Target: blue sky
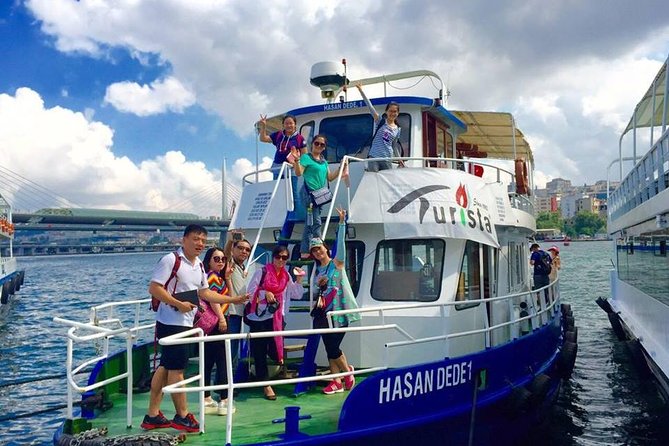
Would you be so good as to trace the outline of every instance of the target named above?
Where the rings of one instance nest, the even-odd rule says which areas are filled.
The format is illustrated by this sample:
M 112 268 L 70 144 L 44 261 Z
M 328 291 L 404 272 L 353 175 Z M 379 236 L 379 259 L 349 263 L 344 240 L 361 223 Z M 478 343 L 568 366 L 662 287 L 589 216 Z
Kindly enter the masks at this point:
M 308 84 L 309 69 L 315 61 L 348 59 L 351 78 L 426 68 L 441 74 L 451 92 L 448 108 L 512 112 L 535 151 L 538 184 L 559 176 L 581 183 L 605 179 L 605 166 L 613 157 L 620 131 L 629 119 L 631 111 L 669 52 L 669 25 L 660 11 L 666 9 L 663 1 L 610 1 L 603 10 L 597 2 L 525 0 L 494 2 L 476 0 L 448 7 L 438 0 L 380 2 L 369 0 L 330 2 L 317 0 L 267 1 L 197 0 L 6 0 L 0 3 L 0 167 L 5 167 L 82 206 L 129 209 L 193 211 L 201 215 L 217 215 L 222 161 L 227 157 L 229 177 L 235 184 L 256 166 L 253 123 L 260 113 L 279 114 L 286 110 L 320 102 L 318 91 Z M 5 178 L 0 188 L 21 209 L 38 205 L 25 199 L 26 193 Z M 261 167 L 268 167 L 274 147 L 260 143 Z M 195 203 L 187 202 L 193 195 L 202 198 Z

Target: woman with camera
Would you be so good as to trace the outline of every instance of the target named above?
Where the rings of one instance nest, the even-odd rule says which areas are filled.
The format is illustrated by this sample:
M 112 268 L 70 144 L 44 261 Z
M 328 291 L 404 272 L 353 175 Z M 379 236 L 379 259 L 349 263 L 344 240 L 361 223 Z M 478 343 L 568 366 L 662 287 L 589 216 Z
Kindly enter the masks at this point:
M 345 268 L 346 250 L 345 245 L 346 225 L 345 221 L 346 213 L 344 209 L 338 208 L 339 222 L 337 233 L 336 255 L 334 259 L 330 257 L 328 249 L 320 238 L 315 238 L 310 241 L 310 252 L 316 261 L 315 288 L 318 294 L 315 305 L 311 313 L 314 328 L 329 328 L 327 317 L 327 311 L 348 310 L 358 308 Z M 340 347 L 344 337 L 344 332 L 338 333 L 327 333 L 322 335 L 323 342 L 326 349 L 331 374 L 354 371 L 353 367 L 348 364 L 346 357 Z M 328 395 L 349 390 L 354 386 L 356 378 L 352 375 L 344 377 L 344 382 L 339 378 L 334 379 L 323 389 L 323 393 Z M 347 327 L 350 323 L 360 319 L 360 315 L 355 313 L 332 316 L 333 328 Z
M 252 333 L 275 331 L 283 331 L 283 320 L 287 310 L 289 299 L 299 299 L 303 294 L 304 290 L 302 284 L 293 281 L 286 268 L 289 254 L 285 246 L 277 245 L 272 252 L 272 262 L 255 272 L 248 286 L 248 291 L 251 296 L 244 318 Z M 268 337 L 251 339 L 251 352 L 254 360 L 256 381 L 265 381 L 268 377 L 267 356 L 268 354 L 279 363 L 283 363 L 283 337 L 277 336 L 272 339 Z M 276 396 L 271 386 L 265 386 L 264 391 L 265 398 L 269 400 L 276 400 Z

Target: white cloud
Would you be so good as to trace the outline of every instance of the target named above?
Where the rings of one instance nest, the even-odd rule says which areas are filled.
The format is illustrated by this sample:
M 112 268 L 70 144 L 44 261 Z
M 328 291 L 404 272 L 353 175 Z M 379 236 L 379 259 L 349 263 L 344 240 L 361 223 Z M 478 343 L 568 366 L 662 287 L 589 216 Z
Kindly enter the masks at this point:
M 120 111 L 133 113 L 139 116 L 146 116 L 163 113 L 167 111 L 180 112 L 195 103 L 195 95 L 190 91 L 177 79 L 172 77 L 153 82 L 149 85 L 140 85 L 136 83 L 127 81 L 113 84 L 107 87 L 104 102 L 110 104 Z
M 188 161 L 182 151 L 174 150 L 136 164 L 128 158 L 115 155 L 113 151 L 113 130 L 104 123 L 90 120 L 84 114 L 60 107 L 46 108 L 39 94 L 29 88 L 20 88 L 12 95 L 0 94 L 0 155 L 3 166 L 41 186 L 40 190 L 24 181 L 1 182 L 0 187 L 10 190 L 16 206 L 23 210 L 34 211 L 41 207 L 52 207 L 56 205 L 54 195 L 65 197 L 82 206 L 142 210 L 170 210 L 182 212 L 194 212 L 200 215 L 220 215 L 220 171 L 210 170 L 201 162 Z M 242 174 L 253 170 L 254 166 L 247 160 L 237 160 L 232 167 L 229 180 L 238 184 Z M 269 167 L 272 161 L 267 158 L 263 160 L 263 167 Z
M 441 1 L 425 1 L 417 8 L 414 2 L 399 0 L 389 8 L 370 0 L 342 1 L 294 0 L 239 2 L 220 0 L 117 0 L 113 1 L 29 0 L 25 3 L 58 50 L 106 58 L 110 48 L 126 50 L 143 64 L 157 64 L 189 88 L 160 90 L 156 85 L 121 84 L 108 91 L 108 103 L 139 115 L 180 110 L 197 100 L 202 107 L 221 116 L 224 125 L 243 136 L 250 136 L 259 113 L 277 114 L 296 107 L 320 102 L 318 90 L 308 85 L 309 68 L 315 61 L 348 59 L 351 79 L 416 69 L 429 69 L 448 77 L 449 105 L 456 109 L 513 111 L 522 130 L 537 141 L 537 168 L 553 176 L 591 182 L 605 177 L 605 165 L 613 158 L 620 129 L 667 52 L 669 27 L 659 11 L 666 7 L 663 0 L 650 0 L 642 3 L 614 0 L 605 9 L 595 2 L 512 2 L 491 2 L 475 0 L 447 12 Z M 389 89 L 389 94 L 404 94 L 402 90 Z

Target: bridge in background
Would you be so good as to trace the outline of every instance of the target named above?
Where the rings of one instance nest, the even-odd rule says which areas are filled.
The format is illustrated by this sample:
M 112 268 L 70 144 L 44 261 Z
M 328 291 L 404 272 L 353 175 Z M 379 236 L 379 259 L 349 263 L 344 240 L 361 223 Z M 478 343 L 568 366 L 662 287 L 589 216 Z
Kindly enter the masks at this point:
M 183 213 L 92 209 L 76 208 L 59 208 L 57 209 L 44 209 L 32 214 L 22 213 L 13 213 L 12 219 L 19 234 L 23 231 L 122 231 L 182 232 L 188 224 L 197 224 L 206 228 L 208 232 L 226 232 L 231 220 L 213 218 L 203 219 L 194 214 Z

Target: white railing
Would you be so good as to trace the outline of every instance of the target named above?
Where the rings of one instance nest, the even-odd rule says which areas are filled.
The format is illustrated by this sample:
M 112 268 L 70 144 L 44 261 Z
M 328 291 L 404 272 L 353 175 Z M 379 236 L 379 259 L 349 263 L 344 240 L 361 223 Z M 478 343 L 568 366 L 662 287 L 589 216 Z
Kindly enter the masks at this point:
M 490 347 L 492 333 L 505 327 L 512 327 L 510 340 L 519 338 L 548 323 L 558 314 L 559 293 L 557 280 L 547 286 L 539 289 L 499 297 L 442 303 L 391 305 L 328 312 L 330 322 L 331 316 L 356 313 L 361 315 L 376 313 L 382 318 L 378 325 L 337 328 L 310 329 L 203 336 L 202 329 L 196 328 L 163 338 L 158 342 L 162 345 L 198 344 L 199 358 L 198 374 L 162 388 L 165 393 L 188 393 L 199 392 L 200 431 L 205 433 L 205 422 L 204 391 L 229 390 L 228 409 L 231 414 L 235 389 L 291 384 L 338 378 L 350 375 L 374 373 L 389 368 L 388 350 L 397 347 L 442 341 L 446 342 L 446 350 L 451 339 L 484 334 L 486 348 Z M 306 336 L 316 334 L 370 332 L 375 331 L 394 331 L 406 340 L 389 342 L 384 345 L 386 352 L 384 364 L 350 372 L 254 382 L 235 383 L 232 367 L 231 341 L 235 340 L 285 336 Z M 133 340 L 139 331 L 152 329 L 154 324 L 142 324 L 136 315 L 133 326 L 125 327 L 113 314 L 118 307 L 135 306 L 135 315 L 139 311 L 140 305 L 149 305 L 150 299 L 105 304 L 92 308 L 90 319 L 86 324 L 55 317 L 54 321 L 70 327 L 67 334 L 67 358 L 66 362 L 68 387 L 67 416 L 73 418 L 73 391 L 84 393 L 123 379 L 127 380 L 127 426 L 131 427 L 133 394 L 132 351 Z M 396 323 L 386 323 L 386 318 L 399 311 L 405 316 L 410 309 L 440 308 L 440 316 L 443 321 L 448 320 L 450 308 L 457 305 L 499 302 L 509 300 L 507 317 L 508 321 L 477 329 L 417 338 Z M 87 386 L 79 386 L 73 377 L 86 367 L 108 357 L 108 340 L 114 337 L 124 337 L 126 341 L 126 372 Z M 204 382 L 204 343 L 224 341 L 226 346 L 227 384 L 213 385 Z M 73 368 L 74 344 L 99 340 L 105 339 L 105 347 L 102 354 L 86 361 Z M 233 417 L 228 417 L 226 427 L 226 443 L 231 443 Z M 94 333 L 89 335 L 78 335 L 76 330 L 88 330 Z M 527 311 L 525 316 L 520 308 L 524 302 Z M 184 386 L 195 382 L 199 385 L 191 387 Z M 105 311 L 109 313 L 103 318 L 99 315 Z M 117 328 L 105 328 L 104 325 L 111 325 Z
M 669 187 L 669 131 L 665 131 L 649 151 L 632 169 L 614 192 L 610 193 L 607 202 L 610 220 L 614 220 L 652 198 Z M 627 157 L 614 162 L 619 162 L 636 159 Z

